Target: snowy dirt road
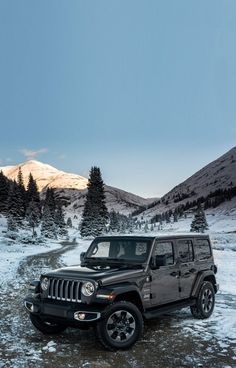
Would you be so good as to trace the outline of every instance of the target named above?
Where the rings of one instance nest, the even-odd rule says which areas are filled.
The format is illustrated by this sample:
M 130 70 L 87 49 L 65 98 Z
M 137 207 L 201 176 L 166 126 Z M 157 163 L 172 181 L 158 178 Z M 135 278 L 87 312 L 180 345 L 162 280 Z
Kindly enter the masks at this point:
M 30 279 L 37 278 L 41 272 L 61 265 L 61 256 L 74 249 L 76 255 L 76 247 L 71 245 L 49 252 L 27 257 L 21 262 L 16 274 L 0 292 L 0 300 L 1 304 L 0 317 L 0 367 L 12 367 L 16 368 L 35 367 L 64 367 L 104 368 L 113 367 L 121 368 L 178 367 L 189 367 L 225 368 L 236 367 L 236 295 L 225 287 L 217 296 L 217 302 L 214 314 L 209 320 L 197 321 L 193 319 L 188 309 L 166 315 L 146 323 L 142 339 L 131 349 L 127 351 L 115 353 L 104 351 L 97 341 L 92 330 L 86 331 L 68 329 L 60 336 L 44 336 L 34 329 L 29 320 L 28 316 L 23 307 L 23 299 L 27 291 L 27 283 Z M 214 254 L 222 269 L 226 268 L 233 274 L 236 263 L 236 252 L 219 250 Z M 226 286 L 224 278 L 228 276 L 219 272 L 219 276 Z

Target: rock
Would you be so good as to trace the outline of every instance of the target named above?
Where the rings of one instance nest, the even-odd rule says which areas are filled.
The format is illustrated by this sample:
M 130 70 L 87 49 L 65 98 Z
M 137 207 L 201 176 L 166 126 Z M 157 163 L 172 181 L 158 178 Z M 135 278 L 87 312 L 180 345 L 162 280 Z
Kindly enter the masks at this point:
M 56 352 L 56 349 L 53 347 L 49 347 L 48 351 L 51 353 Z
M 50 342 L 48 342 L 47 346 L 49 347 L 57 345 L 52 339 Z

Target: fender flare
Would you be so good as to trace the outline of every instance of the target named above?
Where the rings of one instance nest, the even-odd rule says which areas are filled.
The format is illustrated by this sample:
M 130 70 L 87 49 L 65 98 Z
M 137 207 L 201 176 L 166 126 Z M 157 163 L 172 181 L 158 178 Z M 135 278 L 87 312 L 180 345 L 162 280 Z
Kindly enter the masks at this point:
M 118 284 L 120 285 L 112 285 L 112 288 L 107 289 L 103 288 L 99 289 L 96 294 L 96 301 L 98 301 L 98 299 L 100 299 L 100 302 L 102 302 L 101 298 L 100 298 L 97 297 L 100 295 L 104 295 L 104 299 L 106 299 L 107 299 L 106 302 L 109 300 L 110 303 L 114 302 L 117 298 L 124 294 L 133 293 L 135 293 L 141 304 L 143 305 L 142 300 L 142 296 L 139 289 L 136 285 L 131 285 L 125 284 L 127 285 L 122 285 Z M 112 296 L 110 300 L 108 296 Z M 128 300 L 131 301 L 132 303 L 132 300 Z M 103 302 L 104 304 L 105 300 Z
M 216 280 L 215 275 L 213 271 L 207 270 L 209 271 L 203 271 L 199 273 L 196 279 L 191 293 L 191 297 L 197 297 L 198 294 L 201 286 L 205 278 L 209 278 L 210 277 L 212 279 L 215 292 L 217 292 Z

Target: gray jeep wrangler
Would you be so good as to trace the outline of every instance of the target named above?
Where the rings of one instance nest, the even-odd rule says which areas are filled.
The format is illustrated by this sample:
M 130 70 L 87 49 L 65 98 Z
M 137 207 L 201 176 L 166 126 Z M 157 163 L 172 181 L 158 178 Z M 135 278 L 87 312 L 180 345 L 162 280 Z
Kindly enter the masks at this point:
M 210 238 L 206 235 L 170 235 L 153 237 L 129 236 L 112 236 L 98 237 L 93 240 L 86 253 L 81 253 L 81 265 L 58 269 L 41 275 L 40 281 L 32 281 L 30 285 L 31 295 L 26 297 L 24 304 L 30 316 L 31 321 L 38 330 L 45 334 L 60 333 L 69 326 L 81 329 L 94 327 L 101 344 L 111 350 L 129 348 L 138 340 L 142 333 L 144 320 L 154 318 L 163 313 L 189 306 L 193 317 L 203 319 L 209 317 L 213 312 L 215 300 L 215 294 L 218 289 L 215 276 L 217 269 L 214 263 Z

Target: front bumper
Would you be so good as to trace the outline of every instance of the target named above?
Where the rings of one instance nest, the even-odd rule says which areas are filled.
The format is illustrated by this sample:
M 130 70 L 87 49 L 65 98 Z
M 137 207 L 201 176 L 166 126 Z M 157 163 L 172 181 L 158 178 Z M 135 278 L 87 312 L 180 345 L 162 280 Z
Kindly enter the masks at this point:
M 78 303 L 55 302 L 55 301 L 41 299 L 37 297 L 28 296 L 24 301 L 24 305 L 27 311 L 32 314 L 38 315 L 44 320 L 50 320 L 59 321 L 69 325 L 75 325 L 79 322 L 87 323 L 96 321 L 101 318 L 101 314 L 103 309 L 102 306 L 90 306 L 86 304 Z

